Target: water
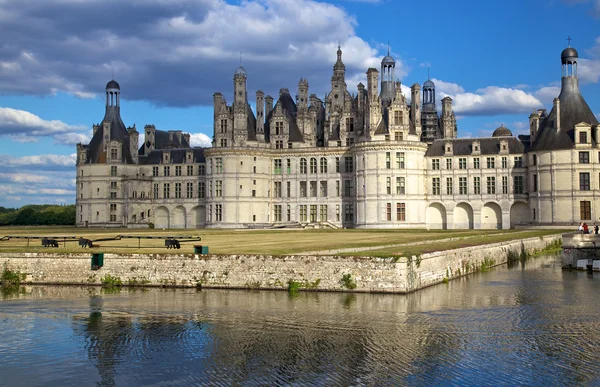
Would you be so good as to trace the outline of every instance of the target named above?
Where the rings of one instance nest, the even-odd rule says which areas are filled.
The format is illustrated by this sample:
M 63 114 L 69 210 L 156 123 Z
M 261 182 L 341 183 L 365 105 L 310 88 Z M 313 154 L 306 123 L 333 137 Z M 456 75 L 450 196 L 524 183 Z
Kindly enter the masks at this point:
M 164 290 L 104 292 L 97 288 L 59 287 L 28 287 L 18 294 L 4 295 L 0 303 L 0 385 L 11 386 L 169 386 L 192 385 L 221 386 L 317 386 L 542 385 L 547 386 L 600 385 L 600 274 L 562 271 L 557 257 L 544 257 L 528 262 L 525 267 L 499 268 L 407 295 L 385 295 L 326 293 L 300 293 L 295 297 L 283 292 Z

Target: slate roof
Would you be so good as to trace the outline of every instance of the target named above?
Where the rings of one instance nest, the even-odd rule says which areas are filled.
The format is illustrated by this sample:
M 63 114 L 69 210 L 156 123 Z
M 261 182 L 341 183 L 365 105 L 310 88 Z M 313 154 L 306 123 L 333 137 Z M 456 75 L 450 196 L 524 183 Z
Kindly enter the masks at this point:
M 531 149 L 533 151 L 544 151 L 549 150 L 572 149 L 574 146 L 574 125 L 584 122 L 593 125 L 598 125 L 598 121 L 579 91 L 578 80 L 576 77 L 563 77 L 561 91 L 559 96 L 560 106 L 560 130 L 556 131 L 555 126 L 557 115 L 555 106 L 546 118 L 541 121 L 537 135 Z M 596 143 L 592 138 L 593 144 Z
M 90 164 L 101 163 L 106 163 L 107 158 L 106 151 L 103 147 L 103 124 L 107 121 L 110 125 L 110 141 L 121 141 L 121 162 L 129 164 L 133 164 L 132 155 L 131 157 L 129 136 L 124 124 L 120 116 L 120 108 L 117 106 L 107 106 L 106 109 L 105 115 L 99 128 L 93 136 L 87 148 L 88 149 L 86 163 Z
M 462 155 L 467 156 L 472 155 L 472 145 L 474 141 L 478 141 L 480 144 L 480 155 L 494 155 L 500 153 L 500 141 L 504 139 L 508 141 L 509 154 L 521 154 L 527 151 L 525 144 L 514 137 L 502 138 L 497 137 L 493 138 L 476 138 L 454 139 L 450 140 L 444 139 L 435 139 L 426 152 L 426 157 L 445 156 L 445 146 L 446 142 L 451 141 L 453 145 L 453 156 L 460 156 Z
M 181 164 L 185 163 L 186 159 L 186 154 L 189 150 L 193 152 L 193 163 L 205 163 L 204 148 L 184 148 L 182 149 L 156 149 L 152 151 L 146 156 L 139 156 L 139 165 L 152 165 L 163 164 L 163 154 L 165 151 L 170 153 L 170 160 L 168 164 Z
M 289 124 L 289 142 L 304 142 L 303 136 L 296 122 L 297 108 L 295 103 L 288 90 L 283 90 L 280 94 L 280 96 L 276 104 L 268 115 L 265 124 L 265 132 L 269 134 L 269 141 L 270 139 L 270 123 L 272 116 L 276 110 L 277 106 L 281 106 L 283 114 L 286 117 Z M 252 115 L 254 122 L 254 138 L 256 138 L 255 129 L 255 119 L 253 113 Z
M 175 132 L 171 131 L 155 130 L 155 149 L 166 149 L 189 148 L 190 145 L 182 134 L 180 140 Z

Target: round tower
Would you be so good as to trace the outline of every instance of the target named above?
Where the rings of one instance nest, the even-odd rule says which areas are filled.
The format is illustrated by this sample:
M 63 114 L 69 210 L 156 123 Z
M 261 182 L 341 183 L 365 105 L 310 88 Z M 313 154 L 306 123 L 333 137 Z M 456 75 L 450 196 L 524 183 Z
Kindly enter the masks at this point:
M 395 86 L 394 82 L 395 78 L 395 62 L 394 58 L 390 54 L 388 47 L 388 52 L 386 56 L 382 59 L 381 66 L 381 92 L 380 97 L 383 103 L 389 105 L 395 96 Z
M 118 83 L 113 79 L 107 83 L 106 88 L 106 107 L 114 107 L 119 108 L 120 104 L 120 87 Z
M 561 61 L 562 65 L 561 67 L 562 73 L 562 77 L 578 77 L 578 53 L 576 49 L 570 46 L 570 42 L 571 38 L 568 38 L 569 43 L 568 47 L 563 50 L 561 54 Z
M 422 92 L 423 104 L 423 110 L 431 111 L 435 111 L 435 86 L 434 82 L 429 79 L 423 84 Z

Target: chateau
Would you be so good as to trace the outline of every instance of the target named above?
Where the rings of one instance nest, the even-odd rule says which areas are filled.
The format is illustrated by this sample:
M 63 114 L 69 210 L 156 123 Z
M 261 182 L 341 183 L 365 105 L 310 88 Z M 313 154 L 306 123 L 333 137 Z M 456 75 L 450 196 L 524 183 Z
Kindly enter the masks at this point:
M 77 144 L 77 225 L 81 227 L 147 227 L 151 223 L 158 228 L 227 228 L 316 226 L 362 228 L 506 229 L 520 225 L 563 225 L 600 220 L 600 125 L 578 89 L 578 52 L 570 46 L 561 52 L 562 88 L 549 113 L 542 108 L 529 115 L 530 134 L 516 137 L 503 125 L 486 138 L 457 138 L 457 127 L 450 97 L 441 99 L 441 114 L 436 109 L 435 85 L 431 80 L 411 86 L 410 100 L 402 94 L 400 82 L 395 79 L 395 61 L 389 54 L 383 58 L 380 70 L 368 68 L 366 86 L 359 82 L 356 96 L 347 90 L 342 52 L 338 46 L 329 92 L 323 100 L 310 93 L 307 79 L 300 79 L 295 98 L 283 87 L 276 100 L 260 90 L 255 92 L 255 112 L 248 103 L 247 73 L 241 65 L 233 74 L 233 101 L 229 106 L 221 93 L 214 93 L 214 134 L 211 148 L 190 147 L 190 136 L 179 131 L 162 131 L 149 124 L 144 127 L 145 142 L 140 145 L 136 126 L 126 128 L 120 117 L 120 86 L 112 79 L 106 86 L 106 112 L 101 123 L 93 126 L 93 137 L 88 145 Z

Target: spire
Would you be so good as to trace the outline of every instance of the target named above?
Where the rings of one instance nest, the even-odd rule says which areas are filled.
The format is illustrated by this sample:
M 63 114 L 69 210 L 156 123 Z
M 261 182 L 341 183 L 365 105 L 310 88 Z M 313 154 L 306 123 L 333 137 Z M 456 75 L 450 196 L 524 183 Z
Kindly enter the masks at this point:
M 568 47 L 572 47 L 570 45 L 572 39 L 569 35 L 567 39 L 568 43 Z

